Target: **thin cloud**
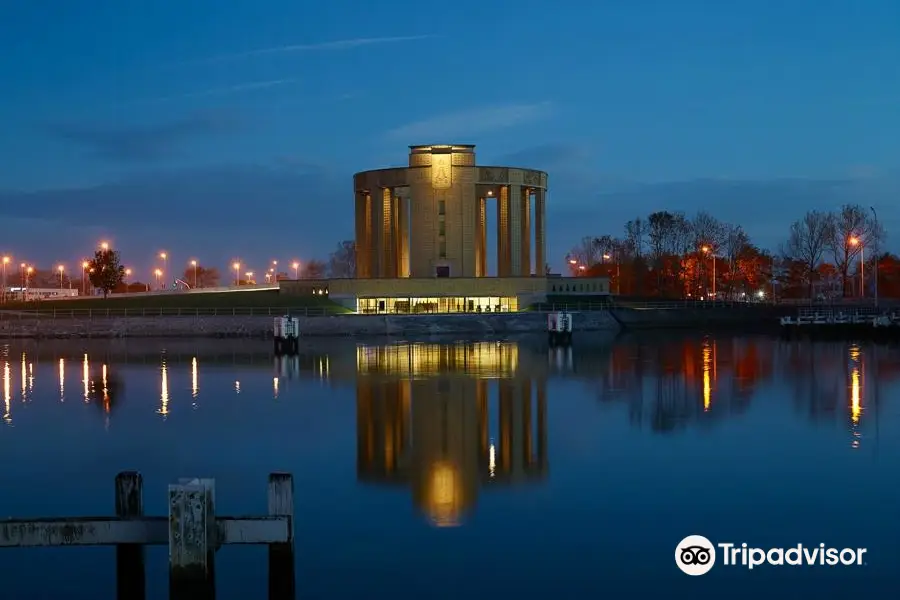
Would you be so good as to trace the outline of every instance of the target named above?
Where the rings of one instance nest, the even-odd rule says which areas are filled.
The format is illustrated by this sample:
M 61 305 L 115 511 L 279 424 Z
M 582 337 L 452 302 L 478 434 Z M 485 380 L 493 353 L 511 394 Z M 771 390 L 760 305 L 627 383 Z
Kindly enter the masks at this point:
M 402 36 L 367 38 L 356 38 L 311 44 L 287 45 L 253 50 L 240 53 L 226 54 L 190 62 L 187 64 L 202 64 L 232 60 L 272 54 L 315 51 L 344 50 L 373 45 L 387 44 L 417 41 L 434 38 L 434 35 L 415 35 L 411 36 Z
M 392 140 L 406 140 L 410 143 L 425 143 L 425 140 L 434 141 L 463 136 L 470 136 L 510 127 L 544 118 L 550 115 L 553 107 L 549 101 L 529 104 L 516 104 L 477 108 L 469 110 L 444 114 L 407 124 L 388 131 L 386 137 Z
M 242 83 L 229 86 L 216 88 L 176 95 L 154 98 L 146 100 L 146 102 L 164 102 L 173 100 L 225 95 L 268 88 L 295 83 L 299 80 L 296 79 L 280 79 L 276 80 L 260 81 Z

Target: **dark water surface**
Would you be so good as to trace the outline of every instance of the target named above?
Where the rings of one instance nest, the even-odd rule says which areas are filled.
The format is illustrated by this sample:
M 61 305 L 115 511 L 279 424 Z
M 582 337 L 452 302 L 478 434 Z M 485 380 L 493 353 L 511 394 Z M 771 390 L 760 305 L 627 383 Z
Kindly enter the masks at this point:
M 277 368 L 268 343 L 236 341 L 108 341 L 0 344 L 0 406 L 5 424 L 0 423 L 0 517 L 111 515 L 115 473 L 138 469 L 144 476 L 146 514 L 165 515 L 167 485 L 183 477 L 215 477 L 218 514 L 265 514 L 267 473 L 282 470 L 294 474 L 297 499 L 297 572 L 299 597 L 424 599 L 495 598 L 899 598 L 900 587 L 900 350 L 866 345 L 789 343 L 767 338 L 652 337 L 611 340 L 581 338 L 572 352 L 550 353 L 542 338 L 503 342 L 397 344 L 333 341 L 307 346 L 298 361 Z M 113 548 L 56 548 L 52 549 L 0 549 L 0 598 L 114 598 Z M 688 534 L 765 548 L 798 545 L 867 548 L 863 567 L 724 567 L 720 562 L 704 577 L 689 577 L 675 567 L 675 546 Z M 266 548 L 227 546 L 216 555 L 219 599 L 265 598 Z M 165 599 L 167 549 L 148 548 L 149 597 Z

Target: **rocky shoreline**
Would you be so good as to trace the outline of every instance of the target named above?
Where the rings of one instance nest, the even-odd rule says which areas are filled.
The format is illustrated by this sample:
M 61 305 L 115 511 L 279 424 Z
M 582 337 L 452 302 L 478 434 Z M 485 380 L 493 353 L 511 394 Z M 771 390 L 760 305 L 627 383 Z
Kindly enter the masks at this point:
M 48 318 L 0 318 L 0 339 L 141 338 L 271 338 L 273 329 L 273 318 L 258 316 L 162 316 L 156 317 Z M 524 312 L 504 314 L 399 315 L 395 316 L 343 315 L 316 317 L 299 317 L 301 336 L 344 337 L 367 336 L 405 336 L 459 334 L 489 335 L 546 332 L 546 314 Z M 574 331 L 618 331 L 622 326 L 606 311 L 574 313 Z

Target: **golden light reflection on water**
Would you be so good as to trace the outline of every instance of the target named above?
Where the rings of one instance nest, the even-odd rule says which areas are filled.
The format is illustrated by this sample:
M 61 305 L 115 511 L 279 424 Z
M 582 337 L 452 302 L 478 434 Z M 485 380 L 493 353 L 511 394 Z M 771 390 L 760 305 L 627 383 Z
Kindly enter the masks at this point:
M 169 399 L 170 401 L 169 393 L 168 368 L 164 357 L 161 364 L 161 383 L 160 408 L 157 412 L 165 418 L 169 413 Z
M 240 395 L 241 391 L 241 384 L 239 380 L 236 380 L 234 383 L 235 393 Z
M 198 361 L 197 357 L 193 357 L 191 363 L 191 378 L 192 394 L 192 398 L 196 399 L 198 395 L 199 388 L 198 379 L 199 381 L 198 370 Z
M 859 346 L 854 345 L 849 348 L 849 359 L 852 364 L 850 374 L 850 406 L 851 428 L 851 447 L 857 450 L 860 446 L 861 440 L 861 434 L 859 430 L 860 421 L 863 410 L 863 381 L 864 377 L 862 369 L 862 353 Z
M 24 403 L 27 398 L 27 390 L 28 376 L 26 356 L 23 352 L 21 360 L 21 399 Z
M 496 474 L 496 448 L 495 444 L 491 443 L 489 447 L 489 477 L 494 478 Z
M 712 389 L 711 375 L 712 369 L 712 350 L 708 342 L 705 341 L 702 348 L 703 372 L 703 397 L 704 411 L 708 411 L 711 405 Z
M 432 466 L 429 489 L 427 499 L 427 507 L 434 524 L 439 527 L 445 527 L 458 526 L 462 502 L 460 486 L 460 474 L 455 466 L 442 460 Z
M 59 394 L 60 402 L 64 402 L 65 398 L 65 358 L 60 358 L 58 363 L 59 383 Z
M 7 424 L 11 424 L 12 422 L 10 410 L 11 408 L 11 379 L 10 366 L 8 361 L 4 361 L 3 372 L 3 388 L 4 406 L 5 410 L 3 418 Z
M 83 362 L 83 376 L 82 380 L 83 386 L 83 398 L 85 403 L 88 403 L 90 399 L 89 378 L 90 369 L 88 355 L 84 353 Z

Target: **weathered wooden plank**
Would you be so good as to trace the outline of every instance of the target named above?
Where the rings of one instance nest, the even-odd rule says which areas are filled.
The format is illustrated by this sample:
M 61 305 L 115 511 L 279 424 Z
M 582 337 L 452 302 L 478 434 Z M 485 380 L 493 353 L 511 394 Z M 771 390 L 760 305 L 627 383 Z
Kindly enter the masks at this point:
M 121 600 L 144 600 L 146 595 L 144 552 L 143 544 L 121 544 L 116 546 L 116 576 L 117 598 Z M 116 516 L 123 519 L 139 519 L 143 516 L 142 477 L 138 472 L 124 472 L 117 475 L 115 482 L 115 502 Z
M 165 517 L 146 517 L 124 520 L 115 517 L 95 517 L 0 520 L 0 547 L 68 546 L 137 544 L 146 545 L 168 545 L 169 519 Z M 219 544 L 261 544 L 284 543 L 291 540 L 290 519 L 285 516 L 262 516 L 258 517 L 220 517 L 215 520 Z
M 169 591 L 171 600 L 211 600 L 215 598 L 214 555 L 216 526 L 215 522 L 212 485 L 210 481 L 196 480 L 169 486 Z
M 116 517 L 84 517 L 82 518 L 70 518 L 27 520 L 10 520 L 0 521 L 0 547 L 55 546 L 141 544 L 168 544 L 167 518 L 144 518 L 140 520 L 123 520 Z
M 270 516 L 286 517 L 288 521 L 288 531 L 289 539 L 280 543 L 273 543 L 269 545 L 269 572 L 268 591 L 270 600 L 292 600 L 296 599 L 295 580 L 295 563 L 293 530 L 294 508 L 294 498 L 293 477 L 287 473 L 274 473 L 269 476 L 268 499 L 268 511 Z

